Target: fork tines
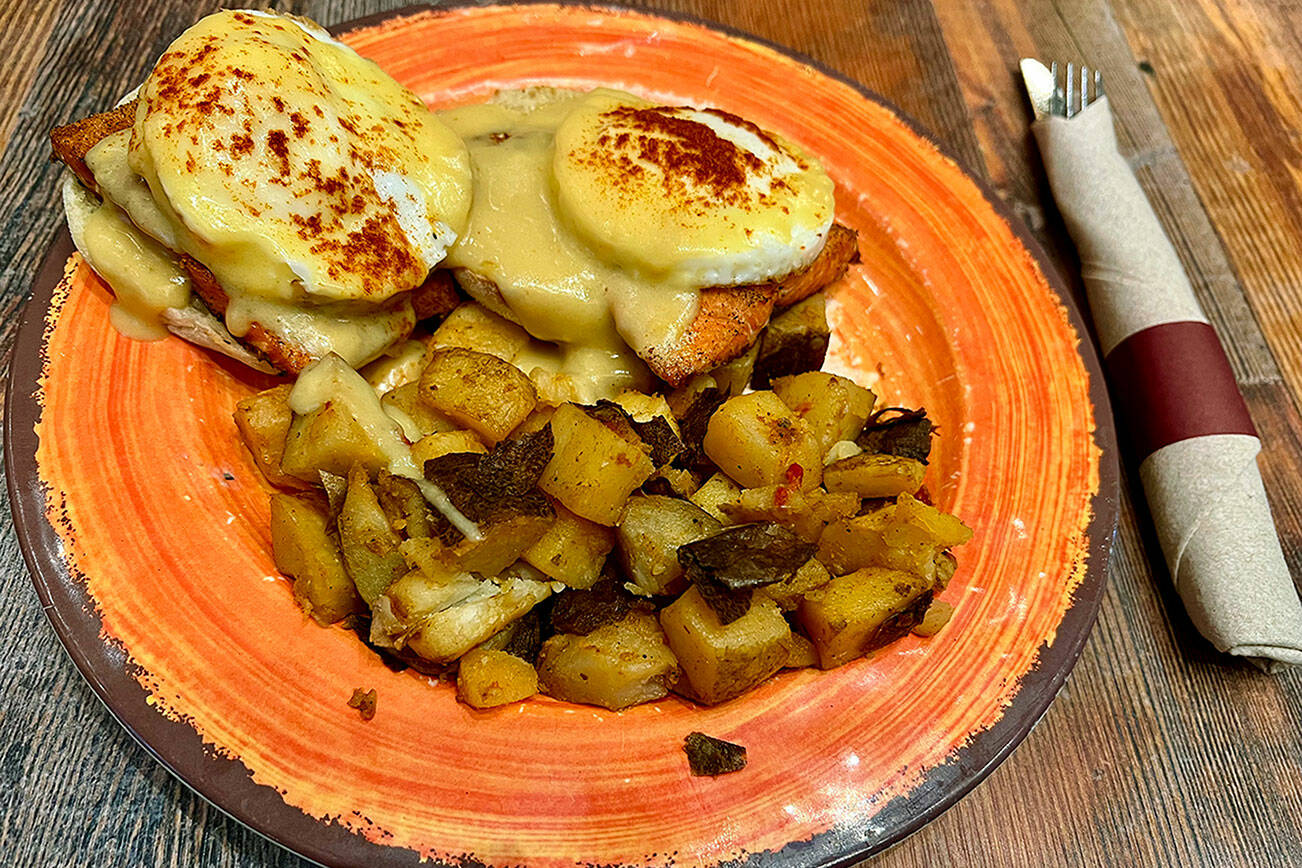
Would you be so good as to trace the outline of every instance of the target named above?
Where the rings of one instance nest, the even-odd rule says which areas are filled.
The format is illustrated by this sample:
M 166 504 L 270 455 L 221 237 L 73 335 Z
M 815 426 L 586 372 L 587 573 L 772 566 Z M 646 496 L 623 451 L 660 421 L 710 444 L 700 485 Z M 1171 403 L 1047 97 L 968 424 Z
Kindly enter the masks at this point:
M 1054 61 L 1051 65 L 1051 71 L 1055 85 L 1055 93 L 1051 110 L 1053 114 L 1070 118 L 1104 95 L 1102 75 L 1098 69 L 1092 71 L 1086 66 L 1082 65 L 1077 69 L 1073 63 L 1069 62 L 1065 65 L 1065 72 L 1060 78 L 1058 62 Z

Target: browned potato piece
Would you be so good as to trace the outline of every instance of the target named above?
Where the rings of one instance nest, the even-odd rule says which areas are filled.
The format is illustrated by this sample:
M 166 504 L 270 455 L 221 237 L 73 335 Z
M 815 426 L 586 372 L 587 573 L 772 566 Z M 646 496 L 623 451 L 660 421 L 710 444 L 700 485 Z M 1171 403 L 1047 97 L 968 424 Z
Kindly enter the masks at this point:
M 527 346 L 530 340 L 528 333 L 520 326 L 496 314 L 474 301 L 461 304 L 447 316 L 435 331 L 431 340 L 431 348 L 444 347 L 457 347 L 489 354 L 510 363 L 519 352 Z
M 378 358 L 364 366 L 359 372 L 368 383 L 381 395 L 385 394 L 401 386 L 415 382 L 423 369 L 426 346 L 419 340 L 409 339 L 389 348 Z
M 328 515 L 324 505 L 308 498 L 284 494 L 274 494 L 271 500 L 271 530 L 273 558 L 278 570 L 294 579 L 294 594 L 304 612 L 323 625 L 334 623 L 363 608 L 353 583 L 346 572 L 339 548 L 330 532 Z
M 818 487 L 802 491 L 790 486 L 767 486 L 738 491 L 734 498 L 720 501 L 718 507 L 732 524 L 759 521 L 773 521 L 788 527 L 808 542 L 816 542 L 830 523 L 854 515 L 860 505 L 860 497 L 850 492 L 829 493 Z
M 457 689 L 458 699 L 475 708 L 484 709 L 520 701 L 534 695 L 538 690 L 537 671 L 527 661 L 503 651 L 480 648 L 473 648 L 460 658 L 458 670 Z
M 719 521 L 726 524 L 732 522 L 720 508 L 721 503 L 734 501 L 742 490 L 723 473 L 717 473 L 712 476 L 693 493 L 689 499 Z
M 789 628 L 776 603 L 761 594 L 753 594 L 749 612 L 727 625 L 722 624 L 694 585 L 677 600 L 660 612 L 660 621 L 670 648 L 678 659 L 684 676 L 675 689 L 705 704 L 716 704 L 738 696 L 768 678 L 782 667 L 789 653 Z
M 907 571 L 931 581 L 937 576 L 937 554 L 944 550 L 967 541 L 972 533 L 961 521 L 906 494 L 901 494 L 895 503 L 865 515 L 834 522 L 827 527 L 819 541 L 818 557 L 834 575 L 843 575 L 870 565 Z
M 862 453 L 830 464 L 824 470 L 824 484 L 829 492 L 851 491 L 863 498 L 893 498 L 902 493 L 915 494 L 922 484 L 926 466 L 915 459 L 891 455 Z
M 528 377 L 516 367 L 491 354 L 460 348 L 435 348 L 429 353 L 427 365 L 419 380 L 420 394 L 423 401 L 458 424 L 472 430 L 491 445 L 503 439 L 525 419 L 535 407 L 538 398 Z
M 551 422 L 554 445 L 553 457 L 544 470 L 538 486 L 577 515 L 610 527 L 618 521 L 628 496 L 652 475 L 654 467 L 645 452 L 572 404 L 566 404 L 557 408 Z
M 811 641 L 799 633 L 791 630 L 787 639 L 788 657 L 782 668 L 788 669 L 813 667 L 818 665 L 818 657 L 816 649 Z
M 639 422 L 646 422 L 657 416 L 663 417 L 675 434 L 681 436 L 679 425 L 665 397 L 659 394 L 648 394 L 633 390 L 627 390 L 616 396 L 615 401 L 632 417 Z
M 678 546 L 715 534 L 722 529 L 722 524 L 692 502 L 665 496 L 634 495 L 628 499 L 617 530 L 620 555 L 627 576 L 646 594 L 662 594 L 684 573 L 677 559 Z
M 913 574 L 877 567 L 870 567 L 831 580 L 827 585 L 806 595 L 798 610 L 799 621 L 818 652 L 820 666 L 824 669 L 840 666 L 903 635 L 919 622 L 931 599 L 932 583 Z
M 411 448 L 412 457 L 417 467 L 423 468 L 425 461 L 453 453 L 470 453 L 485 454 L 488 450 L 474 433 L 464 430 L 455 430 L 432 433 L 415 442 Z
M 705 453 L 722 471 L 743 487 L 755 487 L 792 482 L 803 488 L 811 488 L 820 485 L 822 472 L 822 449 L 805 424 L 773 392 L 762 391 L 731 397 L 710 418 L 703 443 Z
M 344 564 L 362 599 L 370 606 L 397 579 L 406 572 L 407 567 L 399 551 L 401 537 L 393 530 L 364 469 L 359 464 L 349 473 L 347 493 L 338 517 L 338 527 Z
M 285 487 L 301 487 L 304 482 L 282 471 L 281 462 L 293 416 L 288 404 L 288 397 L 292 386 L 286 384 L 266 390 L 237 402 L 234 419 L 247 447 L 267 480 L 274 485 Z
M 550 578 L 576 590 L 589 588 L 598 581 L 607 555 L 615 546 L 615 533 L 611 528 L 592 522 L 577 515 L 558 503 L 553 503 L 557 518 L 544 535 L 522 555 L 523 559 Z
M 558 634 L 545 641 L 539 658 L 538 671 L 543 691 L 558 699 L 618 710 L 664 697 L 679 678 L 677 663 L 654 616 L 636 611 L 618 622 L 599 627 L 586 635 Z
M 456 427 L 452 421 L 421 400 L 418 382 L 410 382 L 396 388 L 382 396 L 381 403 L 386 413 L 399 424 L 406 439 L 414 443 L 423 437 L 434 433 L 453 431 Z
M 758 340 L 751 345 L 750 349 L 735 359 L 710 371 L 709 375 L 714 379 L 717 386 L 722 392 L 731 395 L 740 395 L 750 383 L 753 371 L 760 348 L 760 341 Z
M 792 611 L 796 609 L 805 594 L 830 582 L 831 576 L 826 567 L 815 558 L 812 558 L 790 577 L 784 581 L 761 587 L 757 591 L 774 600 L 783 611 Z
M 771 379 L 809 371 L 815 371 L 822 367 L 830 340 L 830 330 L 826 316 L 826 297 L 820 292 L 773 316 L 757 344 L 759 350 L 750 384 L 757 389 L 770 388 Z
M 804 421 L 816 442 L 820 457 L 835 443 L 844 440 L 852 440 L 858 435 L 872 411 L 876 400 L 874 393 L 843 377 L 818 370 L 773 380 L 772 390 L 794 413 Z
M 944 601 L 933 601 L 919 622 L 911 629 L 915 635 L 929 638 L 937 634 L 950 620 L 954 611 L 953 605 Z

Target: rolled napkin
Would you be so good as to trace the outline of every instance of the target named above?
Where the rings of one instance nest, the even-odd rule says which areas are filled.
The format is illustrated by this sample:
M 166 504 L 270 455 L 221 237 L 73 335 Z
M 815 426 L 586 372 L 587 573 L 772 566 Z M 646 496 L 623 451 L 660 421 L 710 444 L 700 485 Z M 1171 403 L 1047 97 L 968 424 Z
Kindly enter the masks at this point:
M 1194 624 L 1220 651 L 1251 658 L 1268 671 L 1302 663 L 1302 606 L 1282 553 L 1256 461 L 1261 446 L 1222 346 L 1200 307 L 1178 257 L 1131 170 L 1119 152 L 1106 96 L 1069 119 L 1046 114 L 1033 125 L 1056 202 L 1079 252 L 1084 282 L 1116 404 L 1116 413 L 1140 460 L 1140 476 L 1173 582 Z

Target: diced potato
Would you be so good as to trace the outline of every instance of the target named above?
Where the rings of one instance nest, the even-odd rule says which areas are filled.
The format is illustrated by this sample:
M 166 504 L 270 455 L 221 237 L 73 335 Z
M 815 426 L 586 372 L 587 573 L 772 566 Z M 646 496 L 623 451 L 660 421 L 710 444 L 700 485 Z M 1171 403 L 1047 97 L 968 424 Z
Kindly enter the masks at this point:
M 954 555 L 947 551 L 940 551 L 935 558 L 935 580 L 939 588 L 944 589 L 949 583 L 957 569 L 957 561 Z
M 954 609 L 953 605 L 944 601 L 933 601 L 919 622 L 911 629 L 915 635 L 929 638 L 937 634 L 951 619 Z
M 830 339 L 830 329 L 827 321 L 825 295 L 820 292 L 796 304 L 772 317 L 757 344 L 759 349 L 750 383 L 756 389 L 768 389 L 772 379 L 818 369 L 822 367 Z
M 431 348 L 444 347 L 456 347 L 489 354 L 507 362 L 513 361 L 516 356 L 531 341 L 528 333 L 520 326 L 496 314 L 474 301 L 461 304 L 448 315 L 434 332 L 430 344 Z
M 465 430 L 456 430 L 433 433 L 423 437 L 412 445 L 411 450 L 412 457 L 417 467 L 423 468 L 425 461 L 452 453 L 470 453 L 485 454 L 488 450 L 473 432 Z
M 768 678 L 782 667 L 789 653 L 789 628 L 776 603 L 762 594 L 753 594 L 749 612 L 727 625 L 722 624 L 694 585 L 677 600 L 660 611 L 660 621 L 670 648 L 678 660 L 684 676 L 675 689 L 704 704 L 713 705 L 738 696 Z
M 599 627 L 586 635 L 558 634 L 545 641 L 540 654 L 538 672 L 543 691 L 558 699 L 617 710 L 663 698 L 678 679 L 678 665 L 654 616 L 634 611 L 619 622 Z
M 860 504 L 860 497 L 850 492 L 827 493 L 821 487 L 802 491 L 792 486 L 779 485 L 740 490 L 733 499 L 719 502 L 719 509 L 727 516 L 729 523 L 741 523 L 757 521 L 773 521 L 788 527 L 808 542 L 817 542 L 830 523 L 855 514 Z
M 555 406 L 548 406 L 541 403 L 511 432 L 510 438 L 514 439 L 530 433 L 534 433 L 542 429 L 550 422 L 555 410 Z
M 479 522 L 482 538 L 478 540 L 463 539 L 454 546 L 456 557 L 464 569 L 488 576 L 495 576 L 520 559 L 543 537 L 554 522 L 554 514 L 549 509 L 546 514 L 519 512 L 513 514 L 503 513 L 492 516 L 490 520 Z
M 804 421 L 816 442 L 820 457 L 838 441 L 852 440 L 859 434 L 873 409 L 876 399 L 873 393 L 844 377 L 819 371 L 813 371 L 792 376 L 779 378 L 772 383 L 772 391 Z
M 907 633 L 920 619 L 931 599 L 932 583 L 913 574 L 876 567 L 870 567 L 831 580 L 827 585 L 806 595 L 798 610 L 798 620 L 818 652 L 820 667 L 827 669 L 842 665 Z
M 370 606 L 396 580 L 406 572 L 407 568 L 399 550 L 402 539 L 392 528 L 369 481 L 365 470 L 359 465 L 354 467 L 348 478 L 348 489 L 338 519 L 338 525 L 343 562 L 362 599 Z
M 271 500 L 271 530 L 273 559 L 278 570 L 294 579 L 294 594 L 304 612 L 323 625 L 334 623 L 363 608 L 354 585 L 346 572 L 338 544 L 331 534 L 328 514 L 324 506 L 304 497 L 276 493 Z
M 729 395 L 740 395 L 750 383 L 760 348 L 760 341 L 755 341 L 746 352 L 737 358 L 723 365 L 716 368 L 710 372 L 720 390 Z
M 813 667 L 818 665 L 818 658 L 817 651 L 812 642 L 804 636 L 792 630 L 788 635 L 786 642 L 788 650 L 788 657 L 782 667 L 788 669 Z
M 921 462 L 910 458 L 883 454 L 872 454 L 864 453 L 832 463 L 824 468 L 824 484 L 829 492 L 847 491 L 856 493 L 860 498 L 893 498 L 902 493 L 915 494 L 921 486 L 926 468 Z
M 289 396 L 289 406 L 295 413 L 287 438 L 281 467 L 285 472 L 312 483 L 318 483 L 320 471 L 346 477 L 354 464 L 360 463 L 372 475 L 397 460 L 410 458 L 400 427 L 385 412 L 372 387 L 337 355 L 329 354 L 302 371 Z
M 936 578 L 937 553 L 969 540 L 972 532 L 956 518 L 905 494 L 901 494 L 895 503 L 861 516 L 834 522 L 827 527 L 819 541 L 818 557 L 834 575 L 843 575 L 870 565 L 907 571 L 931 581 Z
M 288 404 L 288 397 L 292 386 L 285 384 L 266 390 L 237 402 L 234 419 L 247 447 L 267 480 L 274 485 L 286 487 L 301 487 L 304 482 L 282 471 L 281 462 L 293 416 Z
M 516 367 L 491 354 L 460 348 L 435 348 L 429 353 L 427 365 L 419 381 L 421 400 L 459 425 L 470 429 L 490 444 L 495 444 L 512 432 L 533 410 L 537 402 L 535 390 L 528 377 Z
M 572 404 L 564 404 L 557 409 L 551 420 L 554 448 L 553 457 L 546 467 L 538 484 L 541 489 L 578 515 L 600 524 L 611 526 L 618 521 L 628 496 L 652 475 L 654 468 L 645 452 Z
M 410 339 L 389 348 L 377 359 L 369 363 L 359 371 L 379 395 L 383 395 L 403 385 L 415 382 L 423 369 L 426 346 L 419 340 Z
M 420 399 L 419 383 L 413 382 L 399 386 L 381 397 L 381 404 L 385 412 L 399 424 L 406 439 L 414 443 L 423 437 L 434 433 L 452 431 L 457 427 L 449 418 L 435 410 Z
M 538 692 L 537 673 L 533 666 L 520 658 L 502 651 L 474 648 L 460 658 L 458 670 L 457 689 L 458 699 L 475 708 L 484 709 L 524 700 Z
M 836 462 L 862 454 L 865 450 L 856 443 L 848 440 L 841 440 L 835 442 L 824 455 L 825 474 L 826 467 Z
M 371 641 L 378 646 L 401 650 L 405 648 L 433 663 L 446 663 L 458 658 L 523 616 L 551 593 L 549 585 L 513 571 L 498 578 L 481 580 L 465 571 L 432 576 L 419 571 L 408 572 L 378 598 L 372 608 Z
M 811 558 L 790 577 L 784 581 L 761 587 L 757 591 L 772 599 L 785 611 L 795 611 L 805 594 L 830 582 L 831 576 L 826 567 L 815 558 Z
M 395 476 L 383 470 L 379 473 L 375 486 L 377 498 L 392 527 L 402 535 L 409 537 L 430 537 L 434 532 L 435 519 L 426 500 L 416 483 L 409 479 Z
M 693 493 L 689 499 L 719 521 L 726 524 L 731 522 L 720 508 L 720 504 L 735 500 L 742 490 L 723 473 L 717 473 L 712 476 Z
M 627 500 L 617 531 L 620 556 L 626 575 L 647 595 L 663 594 L 684 574 L 677 557 L 678 546 L 715 534 L 723 528 L 720 522 L 691 502 L 671 497 L 650 495 L 634 495 Z
M 676 435 L 681 436 L 681 430 L 668 402 L 664 396 L 659 394 L 649 394 L 633 390 L 626 390 L 615 397 L 615 403 L 619 404 L 629 415 L 639 422 L 646 422 L 656 416 L 660 416 L 666 419 Z
M 823 450 L 806 425 L 773 392 L 763 391 L 736 396 L 727 400 L 710 418 L 703 443 L 705 453 L 722 471 L 743 487 L 755 487 L 791 482 L 803 488 L 813 488 L 821 483 Z
M 598 581 L 607 556 L 615 544 L 615 532 L 610 528 L 582 518 L 558 503 L 553 503 L 557 519 L 537 542 L 523 553 L 522 558 L 550 578 L 576 590 L 589 588 Z

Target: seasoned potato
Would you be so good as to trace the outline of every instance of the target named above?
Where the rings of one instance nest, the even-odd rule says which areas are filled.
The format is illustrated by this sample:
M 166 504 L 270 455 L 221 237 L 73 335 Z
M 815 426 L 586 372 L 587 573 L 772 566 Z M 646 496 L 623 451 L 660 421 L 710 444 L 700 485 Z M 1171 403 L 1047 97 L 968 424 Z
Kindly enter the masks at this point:
M 400 427 L 385 413 L 373 388 L 338 356 L 331 353 L 304 370 L 290 392 L 289 405 L 296 413 L 290 427 L 281 464 L 284 472 L 314 484 L 322 471 L 346 477 L 354 464 L 360 464 L 372 475 L 398 458 L 409 458 Z
M 430 537 L 435 531 L 435 516 L 416 483 L 409 479 L 392 475 L 382 470 L 378 475 L 374 488 L 381 507 L 394 530 L 408 537 Z
M 500 650 L 491 650 L 480 647 L 472 649 L 460 658 L 458 669 L 457 686 L 458 699 L 475 708 L 483 709 L 520 701 L 538 692 L 538 681 L 536 669 L 525 660 Z
M 358 464 L 348 476 L 348 488 L 338 519 L 340 542 L 344 564 L 362 599 L 370 606 L 398 578 L 407 570 L 399 549 L 402 539 L 393 529 L 363 468 Z
M 377 359 L 367 364 L 359 372 L 372 386 L 378 394 L 383 395 L 403 385 L 415 382 L 423 369 L 426 346 L 418 340 L 410 339 L 389 348 Z
M 757 592 L 763 594 L 776 602 L 783 611 L 795 611 L 805 594 L 828 583 L 832 577 L 826 567 L 815 558 L 811 558 L 794 574 L 786 580 L 759 588 Z
M 650 595 L 663 593 L 684 574 L 677 557 L 678 546 L 713 535 L 723 528 L 721 523 L 692 502 L 671 497 L 635 495 L 628 499 L 617 530 L 620 558 L 628 578 L 644 592 Z
M 266 390 L 237 402 L 234 419 L 247 447 L 267 480 L 274 485 L 286 487 L 301 487 L 303 482 L 282 470 L 281 463 L 293 415 L 287 402 L 292 386 L 285 384 Z
M 304 612 L 323 625 L 334 623 L 363 608 L 354 585 L 346 572 L 338 544 L 331 534 L 328 514 L 323 505 L 309 498 L 277 493 L 271 498 L 271 531 L 273 559 L 278 570 L 294 579 L 294 594 Z
M 385 412 L 399 424 L 405 437 L 411 442 L 415 442 L 428 435 L 435 433 L 452 431 L 457 427 L 450 419 L 432 408 L 420 398 L 419 384 L 411 381 L 382 395 L 381 404 Z
M 644 451 L 574 405 L 568 404 L 558 407 L 551 421 L 555 452 L 539 480 L 539 487 L 574 513 L 596 523 L 611 526 L 618 521 L 628 496 L 652 475 L 654 467 Z
M 762 594 L 754 594 L 749 612 L 724 627 L 694 585 L 677 600 L 660 612 L 660 622 L 670 648 L 678 660 L 684 676 L 675 689 L 704 704 L 716 704 L 738 696 L 768 678 L 782 667 L 788 656 L 790 630 L 776 603 Z
M 750 383 L 760 348 L 760 341 L 755 341 L 744 354 L 729 362 L 710 371 L 710 375 L 715 381 L 717 388 L 729 395 L 740 395 Z
M 523 435 L 539 431 L 549 423 L 556 408 L 539 403 L 531 413 L 511 433 L 511 438 L 517 438 Z
M 823 450 L 806 425 L 773 392 L 763 391 L 736 396 L 727 400 L 710 418 L 703 442 L 705 454 L 723 471 L 742 487 L 756 487 L 781 483 L 793 483 L 803 488 L 817 487 L 821 481 Z
M 926 466 L 919 461 L 910 458 L 891 455 L 864 453 L 828 464 L 824 470 L 824 484 L 829 492 L 851 491 L 863 498 L 893 498 L 902 493 L 915 494 L 921 486 Z
M 724 502 L 734 501 L 742 490 L 723 473 L 715 473 L 688 498 L 723 524 L 732 522 L 719 507 Z
M 831 580 L 827 585 L 806 595 L 798 610 L 798 620 L 818 652 L 820 667 L 827 669 L 842 665 L 905 634 L 920 621 L 931 599 L 932 583 L 914 574 L 877 567 L 870 567 Z
M 950 620 L 954 611 L 953 605 L 943 601 L 933 601 L 921 618 L 912 628 L 912 632 L 916 635 L 929 638 L 937 634 Z
M 615 546 L 615 533 L 611 528 L 592 522 L 577 515 L 558 503 L 553 503 L 556 520 L 539 540 L 523 553 L 522 558 L 550 578 L 574 589 L 588 589 L 599 579 L 607 555 Z
M 431 348 L 446 347 L 456 347 L 489 354 L 507 362 L 513 361 L 517 354 L 529 344 L 531 338 L 522 327 L 496 314 L 476 302 L 465 302 L 452 311 L 435 330 L 430 343 Z
M 491 445 L 505 438 L 527 417 L 537 404 L 537 395 L 528 377 L 516 367 L 491 354 L 460 348 L 433 348 L 428 356 L 428 363 L 419 381 L 420 395 L 423 401 L 458 424 L 473 431 Z
M 820 292 L 773 316 L 757 343 L 758 351 L 750 384 L 756 389 L 769 389 L 771 380 L 808 371 L 816 371 L 822 367 L 830 339 L 830 329 L 827 321 L 825 295 Z
M 648 394 L 633 390 L 627 390 L 616 396 L 615 401 L 637 422 L 647 422 L 657 416 L 663 417 L 676 435 L 682 436 L 678 423 L 665 396 L 657 394 Z
M 585 635 L 559 634 L 548 639 L 543 645 L 538 664 L 539 677 L 543 691 L 555 698 L 617 710 L 664 697 L 679 678 L 677 663 L 654 616 L 634 611 L 619 622 L 602 626 Z
M 818 557 L 834 575 L 841 575 L 869 566 L 878 566 L 907 571 L 929 580 L 935 579 L 937 572 L 937 554 L 970 539 L 972 532 L 955 517 L 921 502 L 906 494 L 901 494 L 895 503 L 865 515 L 834 522 L 827 527 L 819 541 Z
M 860 504 L 860 497 L 850 492 L 829 493 L 818 487 L 802 491 L 791 486 L 780 485 L 739 490 L 733 498 L 720 501 L 718 507 L 731 523 L 759 521 L 773 521 L 790 528 L 807 541 L 816 542 L 830 523 L 854 515 Z
M 780 378 L 772 382 L 772 390 L 807 426 L 817 444 L 820 458 L 838 441 L 854 439 L 862 429 L 875 404 L 875 394 L 846 378 L 818 370 Z
M 411 448 L 412 458 L 417 467 L 423 468 L 425 461 L 452 453 L 468 453 L 485 454 L 488 450 L 474 433 L 466 430 L 453 430 L 433 433 L 425 436 L 414 443 Z
M 807 668 L 817 666 L 819 661 L 817 651 L 812 642 L 804 636 L 792 630 L 788 635 L 786 643 L 788 650 L 788 656 L 782 667 L 791 669 L 798 668 Z

